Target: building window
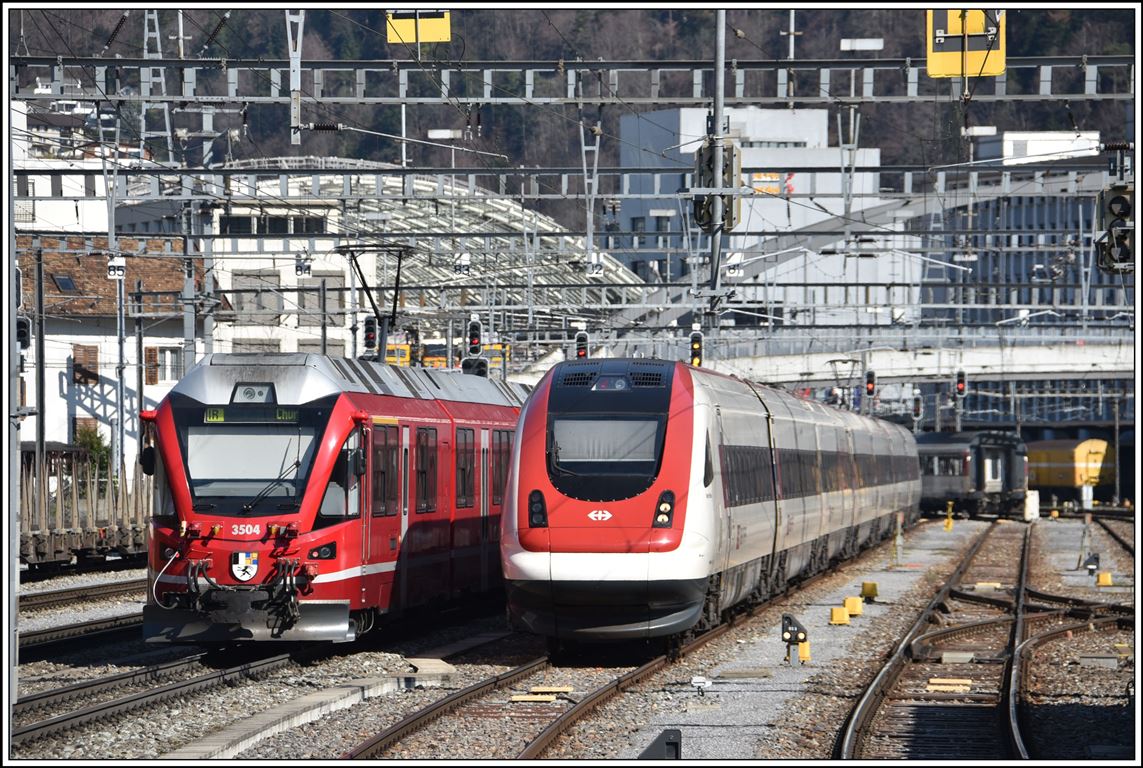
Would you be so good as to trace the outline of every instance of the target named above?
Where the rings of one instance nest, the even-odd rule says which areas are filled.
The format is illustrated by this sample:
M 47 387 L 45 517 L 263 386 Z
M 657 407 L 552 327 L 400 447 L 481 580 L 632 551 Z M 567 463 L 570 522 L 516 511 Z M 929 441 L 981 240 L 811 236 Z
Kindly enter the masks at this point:
M 14 202 L 15 223 L 35 223 L 35 200 L 18 200 Z M 22 176 L 17 178 L 17 198 L 35 197 L 35 181 Z
M 179 347 L 148 347 L 144 349 L 145 357 L 145 384 L 151 385 L 163 382 L 175 382 L 182 378 L 183 372 L 182 358 L 183 350 Z
M 71 442 L 75 443 L 81 431 L 95 431 L 98 435 L 99 423 L 96 418 L 86 417 L 72 417 L 71 429 L 72 433 Z
M 52 278 L 58 290 L 65 293 L 73 293 L 76 291 L 76 287 L 73 278 L 67 275 L 57 275 L 53 274 Z
M 310 234 L 325 233 L 326 230 L 324 217 L 310 217 L 298 216 L 293 218 L 294 230 L 294 234 Z
M 233 301 L 237 323 L 248 325 L 277 325 L 282 309 L 282 298 L 279 291 L 280 277 L 276 270 L 263 270 L 255 272 L 235 272 L 233 276 Z
M 319 273 L 310 277 L 302 278 L 299 282 L 299 300 L 298 304 L 301 309 L 298 322 L 300 326 L 318 326 L 322 324 L 320 285 L 324 279 L 326 286 L 326 325 L 341 326 L 345 323 L 342 311 L 342 290 L 345 286 L 345 276 L 341 273 Z
M 62 176 L 55 175 L 50 178 L 50 187 L 52 196 L 57 198 L 63 196 L 62 183 Z
M 220 218 L 220 230 L 222 235 L 249 234 L 253 234 L 253 218 L 250 216 L 240 216 L 222 215 Z
M 644 232 L 646 229 L 645 217 L 640 216 L 631 218 L 631 228 L 633 232 Z
M 259 230 L 261 234 L 289 234 L 289 217 L 283 216 L 263 216 L 259 218 Z
M 73 382 L 79 384 L 97 385 L 99 381 L 99 347 L 94 345 L 73 345 Z

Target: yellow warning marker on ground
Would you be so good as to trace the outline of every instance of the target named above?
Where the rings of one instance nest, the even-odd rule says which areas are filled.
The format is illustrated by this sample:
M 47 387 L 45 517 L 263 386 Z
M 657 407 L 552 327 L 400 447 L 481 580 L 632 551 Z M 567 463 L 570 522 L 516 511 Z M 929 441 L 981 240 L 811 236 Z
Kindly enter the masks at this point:
M 965 678 L 929 678 L 928 685 L 924 688 L 932 693 L 955 694 L 966 694 L 973 689 L 973 681 Z
M 863 609 L 863 603 L 861 597 L 846 597 L 844 600 L 844 607 L 850 616 L 858 616 L 862 615 Z
M 829 623 L 832 625 L 846 625 L 850 624 L 848 610 L 844 606 L 840 607 L 831 607 L 831 617 Z
M 798 656 L 800 664 L 805 664 L 811 660 L 810 647 L 809 641 L 805 641 L 798 643 Z
M 541 694 L 570 693 L 574 691 L 573 686 L 533 686 L 528 690 L 533 694 Z
M 1097 574 L 1097 580 L 1096 587 L 1113 586 L 1111 572 L 1107 571 L 1102 571 Z
M 551 694 L 520 694 L 518 695 L 513 695 L 509 700 L 513 702 L 546 702 L 548 703 L 556 701 L 556 696 Z
M 875 582 L 862 582 L 861 597 L 868 602 L 873 602 L 878 595 L 878 584 Z
M 1050 518 L 1054 519 L 1058 519 L 1059 515 L 1059 513 L 1058 509 L 1054 509 L 1050 510 Z
M 953 517 L 952 519 L 954 502 L 950 499 L 947 503 L 947 514 L 946 519 L 943 525 L 945 531 L 953 531 Z

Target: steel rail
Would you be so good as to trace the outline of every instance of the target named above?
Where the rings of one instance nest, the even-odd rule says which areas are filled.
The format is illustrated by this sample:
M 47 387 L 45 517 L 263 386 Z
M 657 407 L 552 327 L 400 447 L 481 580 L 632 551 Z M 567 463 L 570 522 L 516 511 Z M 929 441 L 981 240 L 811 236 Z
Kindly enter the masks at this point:
M 293 657 L 287 653 L 250 662 L 158 688 L 134 694 L 115 700 L 98 704 L 14 729 L 10 732 L 10 744 L 14 746 L 33 741 L 64 730 L 150 705 L 223 685 L 243 678 L 256 677 L 293 663 Z
M 19 610 L 25 610 L 43 608 L 91 599 L 136 592 L 145 592 L 147 585 L 146 579 L 134 579 L 136 580 L 89 585 L 82 587 L 19 594 L 18 604 Z
M 835 749 L 835 757 L 842 759 L 853 759 L 857 748 L 860 735 L 872 719 L 880 702 L 887 694 L 896 678 L 907 662 L 907 652 L 913 640 L 919 636 L 938 607 L 948 599 L 954 585 L 959 583 L 983 545 L 997 527 L 994 523 L 980 535 L 950 577 L 930 602 L 898 644 L 888 662 L 881 668 L 852 711 L 844 724 L 841 737 Z
M 498 689 L 544 669 L 550 665 L 549 658 L 544 655 L 518 667 L 467 687 L 431 704 L 396 723 L 375 736 L 359 744 L 342 755 L 342 760 L 359 759 L 370 759 L 381 753 L 391 745 L 413 732 L 425 726 L 434 720 L 465 703 L 490 691 Z

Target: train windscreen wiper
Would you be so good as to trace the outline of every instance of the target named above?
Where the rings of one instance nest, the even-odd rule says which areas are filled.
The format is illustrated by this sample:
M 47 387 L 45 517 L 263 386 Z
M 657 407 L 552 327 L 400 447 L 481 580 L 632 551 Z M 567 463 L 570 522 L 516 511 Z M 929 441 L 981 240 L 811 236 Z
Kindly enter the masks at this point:
M 271 481 L 248 503 L 243 506 L 243 511 L 250 512 L 257 503 L 268 495 L 271 489 L 280 483 L 291 470 L 296 470 L 300 465 L 300 459 L 295 459 L 293 463 L 286 467 L 276 478 Z

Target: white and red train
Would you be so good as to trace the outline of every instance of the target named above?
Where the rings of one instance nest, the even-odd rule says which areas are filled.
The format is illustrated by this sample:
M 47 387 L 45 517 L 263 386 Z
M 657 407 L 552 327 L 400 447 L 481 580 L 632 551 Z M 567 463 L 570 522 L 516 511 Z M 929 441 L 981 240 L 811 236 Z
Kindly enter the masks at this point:
M 367 361 L 302 354 L 212 354 L 193 367 L 145 421 L 153 425 L 154 446 L 144 450 L 140 463 L 154 476 L 156 492 L 149 534 L 149 598 L 144 610 L 144 635 L 148 642 L 228 643 L 250 640 L 305 640 L 350 641 L 371 628 L 380 616 L 477 593 L 498 593 L 502 588 L 497 535 L 514 430 L 527 388 L 477 376 L 430 369 L 398 368 Z
M 816 571 L 892 533 L 898 512 L 915 519 L 920 493 L 918 454 L 912 433 L 897 425 L 804 400 L 776 389 L 676 362 L 642 359 L 595 359 L 558 364 L 538 383 L 521 412 L 501 530 L 501 558 L 511 626 L 562 642 L 670 638 L 718 622 L 731 607 L 781 590 L 787 582 Z

